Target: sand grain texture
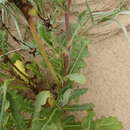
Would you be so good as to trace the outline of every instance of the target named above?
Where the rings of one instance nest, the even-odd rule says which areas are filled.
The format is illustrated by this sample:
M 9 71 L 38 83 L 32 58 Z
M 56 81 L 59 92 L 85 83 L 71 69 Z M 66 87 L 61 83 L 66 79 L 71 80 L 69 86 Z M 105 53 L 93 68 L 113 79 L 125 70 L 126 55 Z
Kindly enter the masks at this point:
M 87 66 L 83 72 L 85 73 L 87 80 L 86 84 L 82 87 L 90 88 L 90 89 L 87 94 L 84 95 L 80 100 L 82 103 L 91 102 L 95 104 L 95 110 L 97 114 L 98 117 L 103 116 L 115 116 L 120 120 L 123 122 L 124 128 L 121 130 L 130 130 L 130 45 L 122 30 L 120 28 L 116 23 L 110 23 L 105 26 L 101 25 L 94 27 L 89 33 L 89 38 L 90 38 L 92 42 L 89 46 L 89 55 L 87 59 L 86 58 Z M 115 8 L 118 4 L 116 0 L 105 0 L 107 1 L 101 3 L 101 1 L 99 0 L 93 0 L 93 1 L 89 3 L 92 4 L 92 9 L 100 10 L 105 9 L 109 11 Z M 120 23 L 126 27 L 128 31 L 129 33 L 130 16 L 130 15 L 120 15 L 117 19 Z M 79 5 L 84 7 L 84 6 L 80 0 L 79 1 L 77 0 Z M 129 34 L 128 32 L 129 39 L 130 37 L 130 32 Z

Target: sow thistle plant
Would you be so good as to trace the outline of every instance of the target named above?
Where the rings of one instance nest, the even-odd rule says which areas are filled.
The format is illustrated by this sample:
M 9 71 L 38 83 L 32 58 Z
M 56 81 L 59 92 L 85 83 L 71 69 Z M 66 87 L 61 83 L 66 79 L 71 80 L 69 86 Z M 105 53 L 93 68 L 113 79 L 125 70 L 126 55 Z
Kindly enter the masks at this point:
M 87 3 L 87 9 L 80 13 L 75 21 L 70 22 L 71 9 L 72 1 L 70 0 L 20 0 L 0 0 L 0 15 L 1 13 L 0 22 L 1 20 L 0 27 L 0 82 L 0 130 L 82 130 L 86 129 L 91 130 L 121 130 L 122 126 L 121 122 L 114 117 L 103 117 L 97 120 L 93 104 L 79 104 L 75 103 L 79 97 L 87 92 L 88 88 L 75 88 L 76 84 L 85 84 L 85 77 L 80 72 L 81 69 L 86 66 L 84 59 L 88 54 L 87 47 L 90 41 L 80 33 L 85 24 L 93 18 L 91 11 Z M 85 112 L 86 114 L 83 119 L 80 120 L 76 118 L 72 112 Z M 11 26 L 16 27 L 17 35 L 10 30 Z M 25 37 L 29 35 L 29 39 L 24 38 L 22 31 L 26 29 Z M 21 19 L 25 22 L 20 26 Z

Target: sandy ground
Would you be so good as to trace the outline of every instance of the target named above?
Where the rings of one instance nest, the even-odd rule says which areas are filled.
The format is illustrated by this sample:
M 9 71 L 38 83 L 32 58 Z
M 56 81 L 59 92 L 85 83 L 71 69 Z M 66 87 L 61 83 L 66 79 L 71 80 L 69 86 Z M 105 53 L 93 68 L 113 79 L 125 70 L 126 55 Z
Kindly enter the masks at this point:
M 111 23 L 105 26 L 101 25 L 96 27 L 89 32 L 89 37 L 92 41 L 92 42 L 89 46 L 89 55 L 87 59 L 86 58 L 87 66 L 84 70 L 87 80 L 86 84 L 83 87 L 91 88 L 90 89 L 87 94 L 86 94 L 81 98 L 81 102 L 85 103 L 87 102 L 91 102 L 95 104 L 95 110 L 97 114 L 98 117 L 103 116 L 115 116 L 120 120 L 123 122 L 124 128 L 121 130 L 130 130 L 130 45 L 122 30 L 120 28 L 116 23 Z M 100 0 L 92 0 L 94 1 L 90 3 L 93 5 L 92 8 L 98 10 L 106 9 L 107 10 L 111 10 L 116 7 L 119 3 L 116 2 L 118 1 L 112 0 L 107 0 L 104 2 Z M 129 32 L 130 16 L 130 15 L 122 15 L 118 17 L 117 16 L 118 21 L 127 28 Z M 81 8 L 82 5 L 82 1 L 78 0 L 77 4 L 78 3 Z M 130 36 L 130 33 L 127 34 Z
M 130 93 L 129 95 L 130 89 L 130 57 L 129 59 L 130 53 L 130 46 L 125 38 L 123 34 L 119 34 L 115 36 L 103 41 L 99 43 L 94 44 L 94 40 L 93 42 L 89 47 L 89 56 L 87 60 L 88 65 L 85 71 L 87 82 L 84 86 L 85 87 L 90 88 L 89 92 L 85 95 L 82 97 L 81 101 L 86 102 L 91 102 L 95 104 L 96 105 L 95 109 L 97 113 L 98 116 L 106 115 L 119 117 L 118 118 L 122 121 L 123 121 L 124 126 L 124 130 L 130 130 L 130 125 L 129 127 L 130 121 Z

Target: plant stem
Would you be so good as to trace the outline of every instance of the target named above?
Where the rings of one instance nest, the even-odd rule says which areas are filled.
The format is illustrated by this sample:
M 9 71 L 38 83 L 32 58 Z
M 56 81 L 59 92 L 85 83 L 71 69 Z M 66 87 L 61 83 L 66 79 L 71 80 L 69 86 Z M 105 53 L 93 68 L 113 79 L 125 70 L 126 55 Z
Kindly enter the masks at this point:
M 60 82 L 54 69 L 48 58 L 48 56 L 45 50 L 45 49 L 44 45 L 42 41 L 38 35 L 36 29 L 36 17 L 37 13 L 36 13 L 34 8 L 31 3 L 27 0 L 23 2 L 22 0 L 16 1 L 18 0 L 13 0 L 13 1 L 17 7 L 21 10 L 28 22 L 30 29 L 31 34 L 32 32 L 33 39 L 35 40 L 35 44 L 36 43 L 39 50 L 47 66 L 48 66 L 49 70 L 51 73 L 54 79 L 56 84 L 57 84 L 58 87 L 60 87 Z M 30 10 L 31 10 L 35 11 L 31 14 L 29 14 Z M 26 8 L 24 8 L 25 6 L 26 4 Z
M 65 10 L 65 17 L 64 15 L 65 19 L 65 30 L 67 37 L 66 35 L 68 41 L 70 38 L 69 24 L 70 21 L 69 20 L 70 7 L 72 0 L 67 0 L 67 8 Z
M 64 128 L 70 128 L 77 127 L 81 127 L 81 125 L 76 124 L 78 125 L 73 124 L 75 125 L 65 125 Z
M 60 82 L 58 78 L 57 77 L 56 73 L 51 63 L 50 63 L 47 55 L 45 49 L 43 45 L 44 45 L 42 41 L 37 34 L 35 24 L 30 22 L 29 26 L 30 28 L 30 30 L 35 41 L 40 52 L 42 56 L 45 61 L 45 62 L 49 69 L 57 85 L 60 86 Z
M 72 0 L 67 0 L 67 8 L 65 10 L 65 16 L 64 14 L 65 20 L 65 26 L 66 38 L 68 42 L 71 36 L 69 29 L 69 21 L 70 23 L 69 18 L 70 7 Z M 64 74 L 65 76 L 68 72 L 69 64 L 69 54 L 67 50 L 66 53 L 65 51 L 63 55 L 64 61 Z

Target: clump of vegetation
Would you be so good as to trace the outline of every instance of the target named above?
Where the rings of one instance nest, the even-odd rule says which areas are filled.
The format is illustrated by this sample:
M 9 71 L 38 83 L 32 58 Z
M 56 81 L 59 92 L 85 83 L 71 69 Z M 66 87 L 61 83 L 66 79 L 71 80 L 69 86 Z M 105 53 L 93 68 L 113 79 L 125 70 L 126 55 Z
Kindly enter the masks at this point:
M 104 117 L 97 119 L 94 110 L 93 112 L 94 104 L 79 104 L 75 103 L 79 97 L 87 92 L 88 88 L 76 88 L 77 84 L 85 84 L 85 77 L 80 72 L 81 69 L 86 66 L 84 59 L 88 54 L 87 46 L 90 42 L 87 37 L 82 35 L 81 30 L 88 21 L 94 22 L 94 17 L 86 0 L 86 9 L 77 16 L 76 20 L 70 22 L 71 8 L 72 0 L 1 0 L 0 3 L 0 10 L 1 15 L 0 20 L 0 57 L 0 107 L 0 130 L 12 130 L 16 129 L 19 130 L 82 130 L 87 128 L 89 130 L 120 130 L 122 126 L 121 122 L 114 117 Z M 79 121 L 71 112 L 80 112 L 78 111 L 86 113 L 85 117 Z M 11 29 L 11 27 L 16 29 L 17 35 Z M 106 19 L 104 15 L 100 20 Z

